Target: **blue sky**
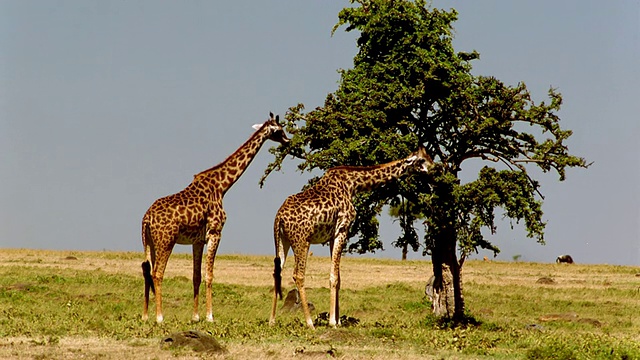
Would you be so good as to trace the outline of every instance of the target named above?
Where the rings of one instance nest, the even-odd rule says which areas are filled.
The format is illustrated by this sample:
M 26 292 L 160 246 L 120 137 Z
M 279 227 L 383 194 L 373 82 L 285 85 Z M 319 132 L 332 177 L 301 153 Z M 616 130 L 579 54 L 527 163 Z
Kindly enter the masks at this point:
M 177 192 L 189 184 L 194 174 L 224 160 L 254 132 L 250 125 L 265 121 L 270 111 L 281 114 L 301 101 L 309 110 L 322 104 L 326 95 L 337 88 L 338 68 L 349 68 L 356 51 L 356 34 L 339 30 L 331 37 L 338 11 L 349 2 L 283 0 L 267 2 L 243 1 L 218 2 L 202 1 L 26 1 L 0 1 L 0 247 L 45 249 L 110 250 L 141 251 L 140 220 L 154 199 Z M 528 261 L 552 262 L 558 254 L 570 253 L 579 263 L 640 264 L 640 159 L 638 150 L 640 101 L 640 4 L 636 1 L 570 1 L 504 2 L 434 1 L 434 6 L 459 10 L 454 43 L 458 51 L 478 50 L 482 57 L 473 64 L 475 74 L 494 76 L 509 84 L 525 82 L 537 100 L 543 100 L 551 85 L 563 93 L 562 125 L 575 131 L 568 143 L 571 152 L 595 163 L 588 169 L 569 169 L 567 181 L 559 183 L 555 174 L 537 174 L 543 186 L 547 246 L 542 246 L 525 237 L 521 227 L 502 223 L 491 238 L 502 250 L 497 259 L 510 261 L 515 254 Z M 219 253 L 273 254 L 272 220 L 277 209 L 288 195 L 298 192 L 310 175 L 296 172 L 293 160 L 280 172 L 271 175 L 261 190 L 257 183 L 271 157 L 267 143 L 250 167 L 225 197 L 226 222 Z M 380 231 L 387 249 L 375 256 L 399 258 L 399 252 L 389 245 L 398 235 L 397 226 L 384 214 Z M 472 163 L 463 173 L 471 178 L 477 169 Z M 313 246 L 312 252 L 328 255 L 328 248 Z M 177 246 L 175 251 L 189 252 L 191 247 Z

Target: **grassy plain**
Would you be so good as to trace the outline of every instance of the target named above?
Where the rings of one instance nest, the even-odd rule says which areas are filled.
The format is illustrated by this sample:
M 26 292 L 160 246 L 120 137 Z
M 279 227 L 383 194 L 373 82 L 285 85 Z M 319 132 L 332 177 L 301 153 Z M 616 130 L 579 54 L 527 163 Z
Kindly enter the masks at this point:
M 0 249 L 0 359 L 186 359 L 218 357 L 228 359 L 330 358 L 365 359 L 640 359 L 640 268 L 604 265 L 579 265 L 466 261 L 463 274 L 465 299 L 469 314 L 479 321 L 479 325 L 452 329 L 438 323 L 430 314 L 430 303 L 424 296 L 425 281 L 432 273 L 430 262 L 385 260 L 342 257 L 341 313 L 360 320 L 359 325 L 334 329 L 320 326 L 313 332 L 304 327 L 302 314 L 279 313 L 276 327 L 268 326 L 272 283 L 272 257 L 227 255 L 216 258 L 214 290 L 214 323 L 191 323 L 191 257 L 175 253 L 169 261 L 164 284 L 164 324 L 141 321 L 143 283 L 140 267 L 143 253 L 49 251 Z M 210 333 L 228 349 L 228 354 L 215 356 L 186 349 L 163 349 L 159 342 L 171 333 L 192 329 Z M 329 258 L 313 256 L 309 260 L 307 274 L 308 293 L 318 312 L 327 311 L 329 299 L 328 280 Z M 291 279 L 292 257 L 285 266 L 284 279 Z M 537 283 L 543 277 L 552 278 L 553 284 Z M 284 281 L 288 290 L 294 286 L 292 282 Z

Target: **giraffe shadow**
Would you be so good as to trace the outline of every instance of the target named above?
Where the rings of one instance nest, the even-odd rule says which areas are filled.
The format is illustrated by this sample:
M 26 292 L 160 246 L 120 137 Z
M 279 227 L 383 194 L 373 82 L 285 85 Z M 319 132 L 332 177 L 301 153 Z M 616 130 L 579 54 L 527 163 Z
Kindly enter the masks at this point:
M 360 320 L 356 318 L 344 315 L 340 316 L 340 327 L 352 327 L 357 326 L 360 322 Z M 314 322 L 314 326 L 318 327 L 323 326 L 329 326 L 329 312 L 323 312 L 318 314 Z

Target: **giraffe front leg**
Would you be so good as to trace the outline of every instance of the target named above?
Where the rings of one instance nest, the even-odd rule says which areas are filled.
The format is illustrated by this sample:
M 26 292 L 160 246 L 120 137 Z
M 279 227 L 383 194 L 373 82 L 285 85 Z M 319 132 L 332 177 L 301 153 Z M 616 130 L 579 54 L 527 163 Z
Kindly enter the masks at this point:
M 207 311 L 206 320 L 213 323 L 212 300 L 212 290 L 213 274 L 214 262 L 220 240 L 221 234 L 221 226 L 220 229 L 213 230 L 207 231 L 207 246 L 206 269 L 206 275 L 205 279 L 206 287 L 206 303 Z
M 330 302 L 329 321 L 329 325 L 333 327 L 340 325 L 339 301 L 340 279 L 340 264 L 343 246 L 342 238 L 337 238 L 337 246 L 331 246 L 332 257 L 330 275 Z
M 194 322 L 198 322 L 200 318 L 198 309 L 199 305 L 199 291 L 201 283 L 201 268 L 204 245 L 204 242 L 194 242 L 192 250 L 193 252 L 193 286 L 194 296 L 193 298 L 194 302 L 192 320 Z
M 330 287 L 330 300 L 329 325 L 333 327 L 340 325 L 339 300 L 339 293 L 341 280 L 340 277 L 340 264 L 342 252 L 347 241 L 348 231 L 351 223 L 355 217 L 355 210 L 352 205 L 344 212 L 340 214 L 334 238 L 330 243 L 331 256 Z

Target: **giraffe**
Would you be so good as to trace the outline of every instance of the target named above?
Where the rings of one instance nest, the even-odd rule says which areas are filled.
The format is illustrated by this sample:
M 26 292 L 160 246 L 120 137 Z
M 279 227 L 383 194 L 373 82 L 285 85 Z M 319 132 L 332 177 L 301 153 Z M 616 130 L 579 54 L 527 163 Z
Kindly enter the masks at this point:
M 428 171 L 433 162 L 423 147 L 419 147 L 418 151 L 403 159 L 375 166 L 340 166 L 329 169 L 316 184 L 304 191 L 288 197 L 277 212 L 274 223 L 274 234 L 276 253 L 274 261 L 274 294 L 269 324 L 274 325 L 278 298 L 282 299 L 281 274 L 289 249 L 293 249 L 295 264 L 293 278 L 299 292 L 307 326 L 314 329 L 304 286 L 304 279 L 308 252 L 311 244 L 323 244 L 329 242 L 331 255 L 330 284 L 330 302 L 329 325 L 334 327 L 340 324 L 338 295 L 340 287 L 340 274 L 339 269 L 342 252 L 346 244 L 349 228 L 356 215 L 355 209 L 352 203 L 352 197 L 359 192 L 366 191 L 413 171 Z
M 167 262 L 175 244 L 192 245 L 193 261 L 193 276 L 194 300 L 192 321 L 199 321 L 198 305 L 201 280 L 201 269 L 204 246 L 207 245 L 206 268 L 206 291 L 207 321 L 213 321 L 212 306 L 212 286 L 214 261 L 226 217 L 222 202 L 224 195 L 243 173 L 267 139 L 283 144 L 289 141 L 279 121 L 279 117 L 270 113 L 270 119 L 263 124 L 253 126 L 257 131 L 239 148 L 225 160 L 219 164 L 195 175 L 191 184 L 178 193 L 161 198 L 155 201 L 146 212 L 142 221 L 142 241 L 147 259 L 141 264 L 145 281 L 144 302 L 142 318 L 145 322 L 148 318 L 149 290 L 155 293 L 156 313 L 156 320 L 159 324 L 163 321 L 162 302 L 162 281 Z

